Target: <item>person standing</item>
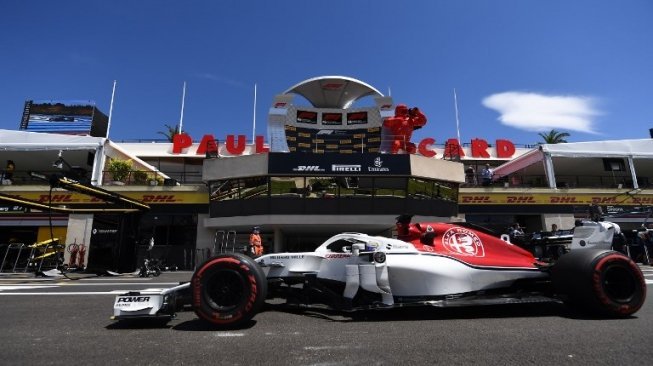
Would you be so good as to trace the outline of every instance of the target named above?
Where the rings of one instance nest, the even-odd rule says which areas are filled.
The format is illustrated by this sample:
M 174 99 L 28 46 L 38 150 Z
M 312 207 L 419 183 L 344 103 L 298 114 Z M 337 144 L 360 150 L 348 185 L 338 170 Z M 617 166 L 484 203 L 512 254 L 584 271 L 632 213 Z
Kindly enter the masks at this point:
M 7 164 L 5 169 L 3 173 L 1 174 L 0 175 L 0 184 L 7 185 L 11 185 L 13 182 L 13 174 L 15 170 L 15 163 L 11 160 L 7 160 Z
M 252 232 L 250 235 L 249 239 L 249 243 L 251 250 L 251 251 L 255 257 L 257 257 L 263 255 L 263 249 L 262 242 L 260 234 L 260 229 L 257 225 L 256 227 L 253 227 Z
M 466 183 L 469 185 L 476 186 L 477 184 L 476 172 L 473 166 L 469 165 L 465 171 Z
M 490 186 L 492 183 L 493 174 L 494 174 L 489 164 L 486 164 L 483 170 L 481 171 L 482 183 L 483 186 Z

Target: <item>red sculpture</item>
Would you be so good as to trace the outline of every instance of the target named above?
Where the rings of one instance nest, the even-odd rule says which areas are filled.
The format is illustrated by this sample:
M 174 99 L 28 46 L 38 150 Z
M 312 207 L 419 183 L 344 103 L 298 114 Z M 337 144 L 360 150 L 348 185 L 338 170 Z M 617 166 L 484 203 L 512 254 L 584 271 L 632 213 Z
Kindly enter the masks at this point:
M 427 120 L 426 116 L 416 107 L 409 109 L 405 104 L 398 104 L 395 109 L 395 116 L 387 118 L 382 125 L 388 128 L 391 132 L 393 142 L 391 148 L 391 153 L 396 154 L 400 149 L 412 154 L 416 152 L 416 145 L 409 140 L 411 140 L 413 131 L 422 127 L 426 124 Z

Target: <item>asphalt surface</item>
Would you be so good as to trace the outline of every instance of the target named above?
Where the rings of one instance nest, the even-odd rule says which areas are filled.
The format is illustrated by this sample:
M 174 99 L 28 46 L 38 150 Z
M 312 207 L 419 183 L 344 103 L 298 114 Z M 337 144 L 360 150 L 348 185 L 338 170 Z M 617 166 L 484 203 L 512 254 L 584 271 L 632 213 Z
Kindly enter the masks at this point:
M 593 319 L 571 311 L 557 303 L 440 309 L 434 308 L 415 308 L 348 314 L 325 311 L 290 311 L 275 304 L 269 305 L 244 328 L 224 331 L 215 330 L 198 320 L 192 311 L 180 312 L 177 318 L 164 325 L 153 323 L 122 323 L 109 320 L 115 295 L 112 291 L 171 287 L 190 278 L 191 272 L 164 272 L 159 278 L 95 277 L 76 280 L 60 279 L 42 279 L 19 275 L 0 275 L 0 365 L 50 364 L 59 365 L 83 364 L 114 365 L 254 365 L 415 365 L 438 364 L 457 365 L 480 364 L 504 365 L 547 364 L 570 365 L 650 365 L 653 361 L 651 334 L 653 327 L 653 267 L 643 266 L 648 282 L 649 298 L 640 311 L 630 318 L 618 320 Z

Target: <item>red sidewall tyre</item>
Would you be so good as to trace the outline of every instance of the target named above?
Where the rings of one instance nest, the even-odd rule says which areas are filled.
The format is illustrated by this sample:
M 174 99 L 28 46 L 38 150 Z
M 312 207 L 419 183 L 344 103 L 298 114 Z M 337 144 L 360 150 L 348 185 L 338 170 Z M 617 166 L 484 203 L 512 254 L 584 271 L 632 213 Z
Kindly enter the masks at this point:
M 241 324 L 251 319 L 260 309 L 264 302 L 267 295 L 267 281 L 265 275 L 259 265 L 249 257 L 236 253 L 219 255 L 204 262 L 194 273 L 191 280 L 192 302 L 194 311 L 201 319 L 218 326 L 229 327 Z
M 638 311 L 644 303 L 646 296 L 646 283 L 643 275 L 636 263 L 622 254 L 614 251 L 581 249 L 563 255 L 552 269 L 552 281 L 557 292 L 565 298 L 568 302 L 582 310 L 601 316 L 616 317 L 627 317 Z

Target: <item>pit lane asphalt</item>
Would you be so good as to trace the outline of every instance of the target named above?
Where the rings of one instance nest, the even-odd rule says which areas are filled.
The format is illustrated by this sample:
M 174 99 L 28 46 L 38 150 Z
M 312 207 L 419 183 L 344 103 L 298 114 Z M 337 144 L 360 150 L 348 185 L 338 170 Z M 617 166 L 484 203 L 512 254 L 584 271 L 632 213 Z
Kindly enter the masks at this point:
M 0 276 L 0 365 L 44 364 L 65 365 L 75 364 L 132 365 L 158 364 L 169 365 L 382 365 L 471 364 L 514 365 L 567 364 L 650 365 L 653 359 L 653 347 L 650 342 L 653 319 L 653 267 L 643 266 L 648 284 L 649 297 L 642 309 L 631 318 L 619 320 L 593 319 L 571 311 L 556 303 L 439 309 L 435 308 L 410 308 L 352 314 L 323 311 L 289 311 L 273 304 L 242 329 L 217 331 L 200 322 L 192 311 L 181 312 L 177 318 L 163 326 L 151 323 L 129 324 L 116 323 L 110 320 L 114 298 L 111 291 L 170 287 L 191 277 L 191 272 L 168 272 L 157 278 L 134 278 L 94 277 L 75 281 L 38 279 L 28 276 Z

